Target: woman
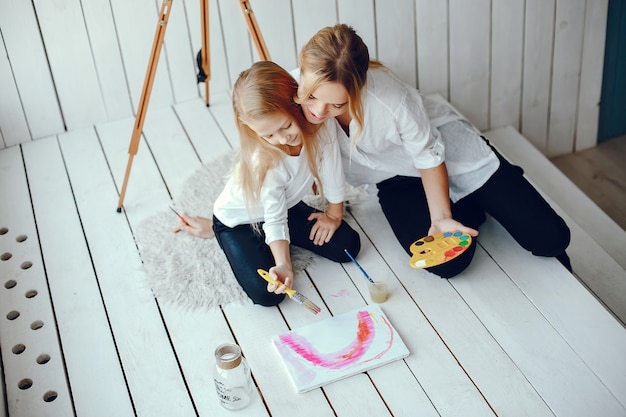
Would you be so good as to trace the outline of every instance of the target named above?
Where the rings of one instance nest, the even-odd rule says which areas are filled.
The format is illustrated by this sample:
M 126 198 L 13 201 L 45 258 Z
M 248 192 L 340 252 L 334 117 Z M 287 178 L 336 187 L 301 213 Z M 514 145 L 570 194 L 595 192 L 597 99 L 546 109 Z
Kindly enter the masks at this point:
M 342 24 L 320 30 L 302 49 L 299 58 L 300 84 L 297 101 L 302 105 L 306 118 L 312 123 L 321 124 L 334 117 L 342 127 L 340 145 L 347 181 L 353 185 L 376 184 L 381 207 L 399 242 L 408 254 L 411 243 L 424 236 L 446 231 L 459 230 L 476 237 L 487 212 L 501 223 L 522 247 L 539 256 L 556 257 L 571 271 L 565 250 L 569 244 L 570 232 L 566 224 L 524 178 L 522 169 L 509 163 L 465 120 L 448 103 L 424 99 L 416 89 L 403 83 L 379 62 L 370 60 L 367 47 L 352 28 Z M 444 278 L 456 276 L 469 265 L 475 250 L 475 241 L 464 254 L 449 262 L 428 270 Z
M 269 306 L 277 305 L 285 298 L 284 289 L 293 285 L 293 275 L 289 247 L 293 244 L 337 262 L 350 261 L 344 250 L 357 254 L 360 250 L 360 239 L 358 233 L 342 220 L 345 182 L 336 136 L 337 131 L 336 123 L 315 125 L 308 123 L 294 97 L 297 93 L 297 83 L 289 73 L 272 62 L 264 61 L 255 64 L 240 75 L 233 88 L 233 107 L 240 136 L 240 147 L 233 171 L 224 189 L 215 202 L 212 220 L 198 217 L 183 216 L 188 225 L 182 223 L 175 229 L 204 237 L 215 235 L 229 262 L 237 280 L 254 303 Z M 328 200 L 328 208 L 325 213 L 315 209 L 302 202 L 302 198 L 313 189 Z M 257 275 L 258 267 L 269 271 L 270 276 L 282 284 L 268 284 Z

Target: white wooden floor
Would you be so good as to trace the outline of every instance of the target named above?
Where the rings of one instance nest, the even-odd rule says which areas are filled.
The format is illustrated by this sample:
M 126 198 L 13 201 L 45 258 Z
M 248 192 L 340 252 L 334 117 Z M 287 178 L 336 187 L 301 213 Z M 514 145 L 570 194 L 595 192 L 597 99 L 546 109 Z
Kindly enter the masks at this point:
M 238 145 L 228 96 L 214 97 L 208 110 L 200 99 L 149 113 L 139 151 L 135 159 L 122 215 L 115 212 L 128 155 L 127 150 L 134 119 L 127 119 L 40 140 L 0 151 L 0 311 L 0 339 L 5 395 L 0 397 L 0 416 L 119 416 L 360 416 L 626 416 L 626 331 L 558 261 L 534 258 L 518 247 L 494 221 L 481 227 L 480 244 L 471 267 L 456 279 L 444 280 L 410 268 L 374 200 L 358 206 L 349 222 L 361 232 L 363 249 L 358 259 L 365 269 L 387 264 L 394 274 L 390 299 L 381 306 L 411 351 L 409 358 L 304 394 L 295 395 L 270 343 L 272 335 L 363 306 L 368 301 L 364 280 L 355 267 L 320 260 L 297 278 L 297 288 L 324 309 L 317 317 L 288 300 L 278 308 L 226 305 L 215 311 L 191 313 L 156 300 L 146 286 L 132 229 L 148 216 L 167 207 L 186 179 L 202 164 Z M 218 404 L 211 376 L 214 347 L 229 340 L 239 343 L 250 364 L 259 393 L 250 406 L 239 413 L 224 411 Z

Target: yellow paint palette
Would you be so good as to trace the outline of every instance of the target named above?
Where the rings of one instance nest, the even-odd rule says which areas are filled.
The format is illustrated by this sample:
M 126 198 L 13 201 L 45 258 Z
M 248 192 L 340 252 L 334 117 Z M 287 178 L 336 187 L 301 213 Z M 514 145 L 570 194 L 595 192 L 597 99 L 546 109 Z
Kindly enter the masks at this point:
M 420 239 L 411 244 L 410 249 L 412 256 L 410 260 L 411 267 L 416 268 L 425 268 L 439 265 L 449 261 L 459 256 L 471 245 L 472 239 L 469 234 L 457 231 L 445 232 L 427 236 Z

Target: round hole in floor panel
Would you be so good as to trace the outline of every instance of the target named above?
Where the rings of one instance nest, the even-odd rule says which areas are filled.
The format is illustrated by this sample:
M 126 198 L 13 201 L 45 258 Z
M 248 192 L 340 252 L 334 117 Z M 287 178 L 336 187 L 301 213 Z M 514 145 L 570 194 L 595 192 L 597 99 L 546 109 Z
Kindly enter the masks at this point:
M 7 252 L 6 252 L 1 255 L 0 256 L 0 260 L 5 261 L 11 259 L 12 255 L 11 253 Z
M 24 261 L 20 266 L 21 269 L 25 270 L 31 268 L 33 265 L 33 263 L 29 261 Z
M 28 378 L 24 378 L 18 382 L 18 388 L 25 390 L 31 388 L 33 384 L 33 382 L 32 380 Z
M 0 235 L 4 235 L 4 234 L 8 233 L 9 229 L 5 227 L 0 227 Z
M 11 279 L 11 280 L 6 281 L 4 286 L 5 286 L 6 289 L 9 289 L 14 288 L 17 284 L 17 282 L 16 281 Z
M 48 391 L 44 394 L 43 399 L 46 402 L 51 402 L 55 400 L 58 396 L 57 392 L 50 390 L 52 391 Z
M 25 293 L 25 297 L 29 299 L 36 297 L 38 295 L 38 291 L 33 289 L 31 290 L 30 290 Z
M 30 326 L 32 330 L 37 330 L 41 329 L 44 325 L 43 321 L 39 320 L 37 320 L 30 324 L 32 325 Z
M 41 365 L 43 365 L 49 362 L 51 358 L 50 355 L 43 353 L 45 354 L 41 354 L 37 357 L 36 362 Z
M 26 241 L 28 239 L 27 235 L 25 235 L 21 234 L 23 235 L 19 235 L 16 237 L 16 241 L 20 243 Z
M 20 343 L 14 346 L 13 345 L 12 352 L 17 355 L 18 355 L 22 353 L 26 350 L 26 346 L 25 345 Z
M 17 319 L 20 315 L 20 314 L 18 311 L 14 310 L 7 313 L 7 316 L 6 316 L 8 320 L 13 320 Z

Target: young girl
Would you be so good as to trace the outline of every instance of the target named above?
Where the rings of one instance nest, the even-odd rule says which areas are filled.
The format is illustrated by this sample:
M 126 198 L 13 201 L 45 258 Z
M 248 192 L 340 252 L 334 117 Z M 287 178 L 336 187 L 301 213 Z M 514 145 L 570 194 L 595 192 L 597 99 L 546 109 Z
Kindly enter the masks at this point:
M 240 75 L 233 88 L 233 107 L 241 143 L 232 174 L 214 204 L 213 219 L 185 216 L 188 225 L 181 223 L 174 231 L 182 230 L 202 237 L 210 237 L 214 234 L 224 252 L 239 283 L 254 303 L 269 306 L 277 305 L 285 298 L 284 289 L 293 285 L 293 274 L 289 249 L 291 243 L 337 262 L 351 261 L 344 250 L 354 254 L 360 252 L 360 236 L 342 219 L 345 182 L 336 136 L 338 130 L 335 123 L 314 125 L 307 122 L 300 106 L 293 101 L 297 93 L 297 83 L 290 74 L 272 62 L 262 61 L 254 64 Z M 320 212 L 300 200 L 313 189 L 329 201 L 327 212 Z M 269 270 L 270 276 L 280 281 L 280 285 L 268 285 L 257 273 L 258 268 Z
M 381 63 L 370 60 L 367 47 L 351 27 L 340 24 L 320 30 L 302 49 L 299 58 L 300 87 L 297 101 L 302 105 L 306 118 L 313 123 L 322 123 L 335 118 L 343 129 L 340 146 L 347 181 L 353 185 L 376 184 L 381 207 L 402 247 L 409 253 L 411 243 L 424 236 L 445 231 L 460 230 L 476 237 L 487 212 L 502 224 L 522 247 L 539 256 L 556 257 L 570 270 L 569 260 L 565 252 L 570 240 L 569 228 L 532 186 L 524 179 L 522 169 L 509 163 L 465 120 L 447 102 L 424 99 L 416 89 L 401 82 Z M 470 249 L 458 258 L 428 270 L 442 277 L 454 277 L 468 266 L 475 250 L 475 239 Z

